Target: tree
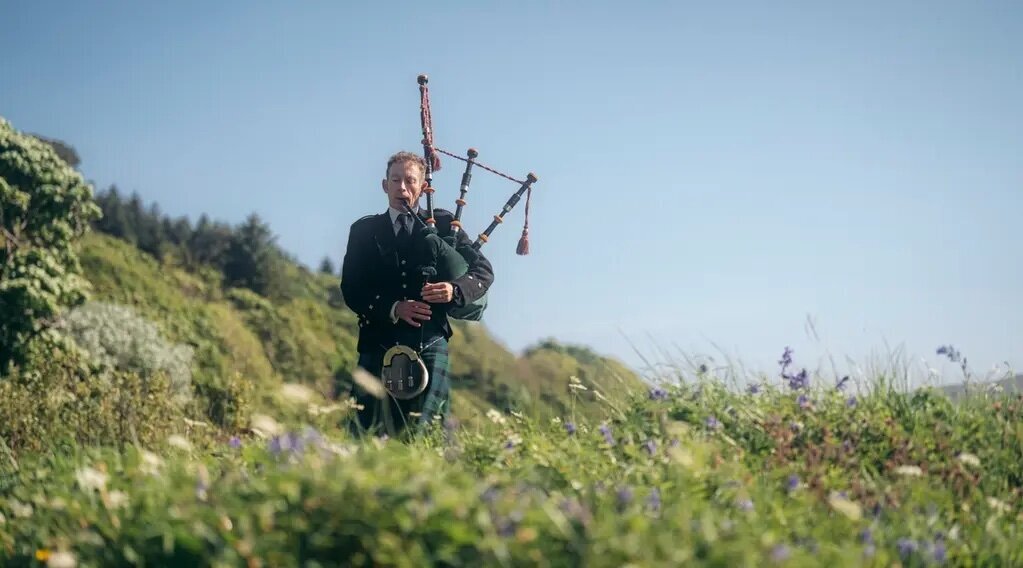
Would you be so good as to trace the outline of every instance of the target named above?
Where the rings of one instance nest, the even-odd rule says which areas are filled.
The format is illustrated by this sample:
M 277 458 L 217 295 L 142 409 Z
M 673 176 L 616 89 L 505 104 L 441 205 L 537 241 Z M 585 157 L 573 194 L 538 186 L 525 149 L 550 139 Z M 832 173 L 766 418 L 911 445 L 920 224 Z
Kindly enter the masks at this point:
M 257 214 L 252 213 L 236 231 L 227 250 L 223 271 L 226 285 L 247 288 L 265 297 L 270 297 L 281 290 L 279 263 L 280 259 L 276 249 L 275 238 L 270 229 L 269 225 L 262 221 Z
M 80 159 L 75 149 L 70 145 L 60 140 L 41 136 L 36 134 L 28 134 L 50 146 L 56 152 L 57 156 L 72 168 L 76 168 L 80 163 Z
M 0 315 L 0 374 L 14 364 L 23 364 L 31 341 L 37 338 L 56 339 L 51 328 L 62 309 L 83 303 L 87 295 L 87 282 L 81 277 L 81 268 L 74 247 L 75 241 L 88 230 L 90 223 L 102 215 L 93 199 L 92 188 L 81 175 L 60 158 L 51 145 L 18 131 L 5 119 L 0 118 Z
M 330 257 L 325 256 L 321 262 L 320 266 L 319 271 L 324 274 L 334 275 L 336 273 L 336 269 L 334 264 Z

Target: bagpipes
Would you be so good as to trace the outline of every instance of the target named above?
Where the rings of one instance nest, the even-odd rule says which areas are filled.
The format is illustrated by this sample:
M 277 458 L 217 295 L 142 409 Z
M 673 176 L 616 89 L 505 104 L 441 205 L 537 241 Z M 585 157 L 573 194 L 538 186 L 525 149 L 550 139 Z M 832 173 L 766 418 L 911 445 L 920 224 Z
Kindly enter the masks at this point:
M 518 180 L 476 161 L 479 152 L 472 148 L 468 149 L 466 159 L 434 146 L 427 75 L 421 74 L 417 79 L 420 91 L 420 115 L 423 138 L 423 148 L 426 165 L 425 186 L 427 217 L 425 221 L 414 214 L 409 204 L 405 204 L 406 211 L 419 223 L 416 233 L 420 256 L 423 260 L 420 269 L 427 280 L 448 282 L 463 276 L 468 270 L 469 265 L 478 258 L 480 248 L 488 241 L 496 227 L 504 221 L 504 217 L 516 206 L 525 192 L 526 196 L 525 222 L 516 252 L 520 255 L 527 255 L 529 250 L 528 229 L 529 204 L 533 185 L 538 179 L 533 173 L 528 173 L 524 181 Z M 519 184 L 519 188 L 508 200 L 486 229 L 471 244 L 459 243 L 458 233 L 464 230 L 461 221 L 474 165 Z M 450 234 L 441 237 L 438 233 L 434 216 L 434 189 L 432 185 L 433 173 L 441 168 L 438 152 L 466 162 L 466 166 L 461 178 L 460 195 L 456 202 L 457 207 L 451 222 Z M 478 299 L 461 307 L 453 307 L 448 310 L 448 315 L 456 319 L 480 321 L 487 305 L 487 293 Z

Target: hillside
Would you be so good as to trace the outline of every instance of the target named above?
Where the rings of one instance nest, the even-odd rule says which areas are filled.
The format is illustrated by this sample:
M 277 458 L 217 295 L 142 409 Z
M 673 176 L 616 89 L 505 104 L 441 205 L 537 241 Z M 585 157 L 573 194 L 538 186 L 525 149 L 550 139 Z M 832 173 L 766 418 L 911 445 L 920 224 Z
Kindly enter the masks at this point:
M 348 380 L 355 361 L 356 319 L 340 298 L 338 276 L 311 272 L 290 261 L 283 264 L 290 297 L 281 301 L 267 299 L 244 288 L 223 287 L 222 276 L 216 269 L 186 270 L 174 255 L 166 255 L 162 262 L 121 239 L 94 232 L 86 236 L 79 245 L 83 269 L 93 288 L 93 301 L 129 305 L 163 331 L 167 340 L 195 348 L 194 379 L 201 391 L 214 394 L 229 386 L 233 377 L 252 387 L 257 403 L 280 381 L 303 383 L 328 396 Z M 642 381 L 621 364 L 582 347 L 561 345 L 552 339 L 538 344 L 517 357 L 491 337 L 482 323 L 457 322 L 452 344 L 453 411 L 458 418 L 472 420 L 492 408 L 522 412 L 541 417 L 561 416 L 571 412 L 589 414 L 597 397 L 592 388 L 614 401 L 631 388 L 642 388 Z M 570 377 L 578 377 L 589 389 L 569 388 Z

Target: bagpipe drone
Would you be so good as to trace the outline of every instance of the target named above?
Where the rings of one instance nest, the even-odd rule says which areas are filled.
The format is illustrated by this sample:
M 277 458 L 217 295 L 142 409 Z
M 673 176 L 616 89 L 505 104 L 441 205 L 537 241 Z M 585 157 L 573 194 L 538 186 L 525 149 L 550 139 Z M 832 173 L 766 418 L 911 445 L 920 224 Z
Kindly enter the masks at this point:
M 414 214 L 409 204 L 405 204 L 406 210 L 418 224 L 417 239 L 420 254 L 424 261 L 420 268 L 428 279 L 441 282 L 453 280 L 465 274 L 471 262 L 476 259 L 483 244 L 489 241 L 491 234 L 517 204 L 525 192 L 526 196 L 525 221 L 516 254 L 527 255 L 529 250 L 528 229 L 529 203 L 533 184 L 538 180 L 534 173 L 528 173 L 523 182 L 476 161 L 479 152 L 472 148 L 468 149 L 466 159 L 437 147 L 434 143 L 428 84 L 428 77 L 422 73 L 417 79 L 420 91 L 420 115 L 423 138 L 422 142 L 426 169 L 425 175 L 426 215 L 425 221 Z M 519 188 L 507 201 L 502 209 L 471 245 L 459 244 L 457 239 L 459 231 L 464 231 L 461 221 L 474 166 L 519 184 Z M 451 225 L 450 234 L 443 237 L 438 235 L 434 218 L 434 189 L 432 185 L 433 173 L 440 169 L 439 153 L 467 162 L 461 179 L 460 194 L 455 201 L 457 205 Z M 448 310 L 448 315 L 456 319 L 480 321 L 487 305 L 487 293 L 476 301 L 460 307 L 453 307 Z

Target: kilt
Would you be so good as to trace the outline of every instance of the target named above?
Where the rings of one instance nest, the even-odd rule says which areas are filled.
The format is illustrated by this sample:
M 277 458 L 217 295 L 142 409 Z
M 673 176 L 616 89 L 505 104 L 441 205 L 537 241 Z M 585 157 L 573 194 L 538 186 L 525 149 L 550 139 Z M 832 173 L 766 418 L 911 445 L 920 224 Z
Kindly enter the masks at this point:
M 429 382 L 426 390 L 418 396 L 406 400 L 398 399 L 385 392 L 383 400 L 377 398 L 354 384 L 352 394 L 361 407 L 352 425 L 353 433 L 369 431 L 374 432 L 385 432 L 392 436 L 402 433 L 408 429 L 417 430 L 434 421 L 436 416 L 446 417 L 450 407 L 450 386 L 448 341 L 441 336 L 424 342 L 428 345 L 419 353 L 429 373 Z M 380 378 L 385 350 L 382 346 L 359 354 L 358 365 L 376 377 Z M 417 343 L 406 343 L 414 348 L 419 347 Z

